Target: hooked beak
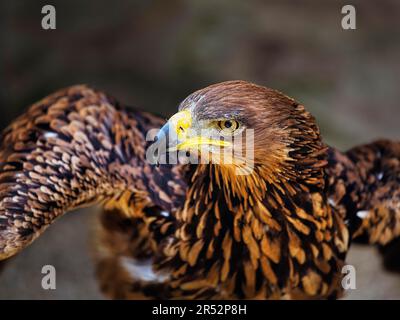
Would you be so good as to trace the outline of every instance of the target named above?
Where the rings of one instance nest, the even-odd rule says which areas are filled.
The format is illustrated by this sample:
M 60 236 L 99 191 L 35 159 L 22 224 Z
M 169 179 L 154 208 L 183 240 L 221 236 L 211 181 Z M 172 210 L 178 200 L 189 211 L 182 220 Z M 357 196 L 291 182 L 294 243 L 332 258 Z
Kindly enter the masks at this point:
M 156 141 L 153 146 L 157 147 L 159 156 L 168 152 L 179 151 L 184 150 L 184 151 L 196 149 L 196 150 L 200 150 L 202 146 L 206 145 L 223 146 L 231 146 L 230 142 L 200 135 L 192 127 L 192 118 L 190 110 L 183 110 L 173 115 L 168 121 L 160 130 L 156 136 Z

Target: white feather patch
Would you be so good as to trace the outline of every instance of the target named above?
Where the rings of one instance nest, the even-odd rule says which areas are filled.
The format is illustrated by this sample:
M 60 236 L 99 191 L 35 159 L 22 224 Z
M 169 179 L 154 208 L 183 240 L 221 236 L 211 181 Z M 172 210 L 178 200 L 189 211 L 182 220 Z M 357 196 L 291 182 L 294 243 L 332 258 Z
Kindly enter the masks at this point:
M 361 219 L 365 219 L 369 214 L 369 211 L 365 210 L 362 210 L 357 212 L 357 216 Z
M 155 273 L 152 267 L 153 263 L 152 259 L 142 260 L 138 260 L 128 257 L 121 257 L 120 260 L 123 267 L 129 274 L 133 279 L 140 280 L 148 282 L 161 282 L 165 280 L 167 276 L 159 273 Z

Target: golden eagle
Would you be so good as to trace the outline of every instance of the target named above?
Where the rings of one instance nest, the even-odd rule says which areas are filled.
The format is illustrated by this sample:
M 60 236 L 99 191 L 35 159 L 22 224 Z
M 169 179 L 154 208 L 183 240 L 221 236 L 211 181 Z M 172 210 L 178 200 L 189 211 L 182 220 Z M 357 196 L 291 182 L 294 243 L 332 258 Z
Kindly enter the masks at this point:
M 341 271 L 351 243 L 356 237 L 383 246 L 396 239 L 400 234 L 400 143 L 383 140 L 356 147 L 344 153 L 323 144 L 314 118 L 301 104 L 277 91 L 244 81 L 230 81 L 209 86 L 190 95 L 180 104 L 179 111 L 166 123 L 162 118 L 125 107 L 109 96 L 83 85 L 75 86 L 59 91 L 36 103 L 6 128 L 1 135 L 0 158 L 0 259 L 5 259 L 21 251 L 43 232 L 55 219 L 71 209 L 96 203 L 103 205 L 98 236 L 97 273 L 103 291 L 113 298 L 228 298 L 336 298 L 342 293 Z M 160 163 L 173 151 L 211 155 L 209 163 Z M 253 143 L 242 143 L 245 152 L 236 153 L 234 138 L 245 135 L 252 130 Z M 157 153 L 155 163 L 147 159 L 147 149 L 163 144 L 167 147 Z M 149 130 L 161 127 L 155 144 L 146 137 Z M 213 161 L 215 155 L 231 154 L 229 161 Z M 247 150 L 252 156 L 252 165 L 249 170 L 246 159 Z

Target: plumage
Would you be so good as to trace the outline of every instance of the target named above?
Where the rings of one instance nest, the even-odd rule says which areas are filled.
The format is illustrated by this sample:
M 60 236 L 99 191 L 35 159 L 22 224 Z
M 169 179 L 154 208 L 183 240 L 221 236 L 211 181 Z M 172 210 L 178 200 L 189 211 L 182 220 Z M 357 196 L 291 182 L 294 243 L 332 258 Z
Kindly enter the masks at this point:
M 0 161 L 0 259 L 6 259 L 23 249 L 45 230 L 55 218 L 78 206 L 101 203 L 104 208 L 99 220 L 96 255 L 97 273 L 102 291 L 113 298 L 273 298 L 335 298 L 341 296 L 341 270 L 351 243 L 354 239 L 366 239 L 371 243 L 383 246 L 395 241 L 400 234 L 400 143 L 383 140 L 355 148 L 343 153 L 324 144 L 314 118 L 301 104 L 277 91 L 242 81 L 230 81 L 207 87 L 188 96 L 180 105 L 180 112 L 166 123 L 162 118 L 122 106 L 115 99 L 86 86 L 75 86 L 60 91 L 36 103 L 4 130 L 1 138 Z M 234 151 L 232 163 L 176 164 L 150 163 L 145 153 L 153 143 L 145 140 L 149 130 L 164 125 L 160 132 L 175 128 L 178 134 L 175 149 L 195 149 L 201 145 L 213 154 L 216 145 L 228 150 L 229 142 L 190 135 L 190 129 L 218 131 L 226 124 L 224 135 L 247 129 L 254 130 L 253 166 L 250 171 Z M 203 155 L 204 149 L 193 150 Z M 250 150 L 250 144 L 245 144 L 246 151 Z M 238 167 L 244 174 L 237 175 Z

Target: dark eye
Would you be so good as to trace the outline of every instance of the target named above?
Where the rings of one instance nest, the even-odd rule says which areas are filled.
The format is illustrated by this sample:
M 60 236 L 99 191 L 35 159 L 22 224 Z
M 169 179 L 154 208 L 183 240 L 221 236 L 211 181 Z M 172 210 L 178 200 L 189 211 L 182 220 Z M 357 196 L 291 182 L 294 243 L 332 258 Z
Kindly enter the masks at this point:
M 233 132 L 239 128 L 239 124 L 238 121 L 234 120 L 221 120 L 223 121 L 218 121 L 218 127 L 222 130 L 230 132 Z

